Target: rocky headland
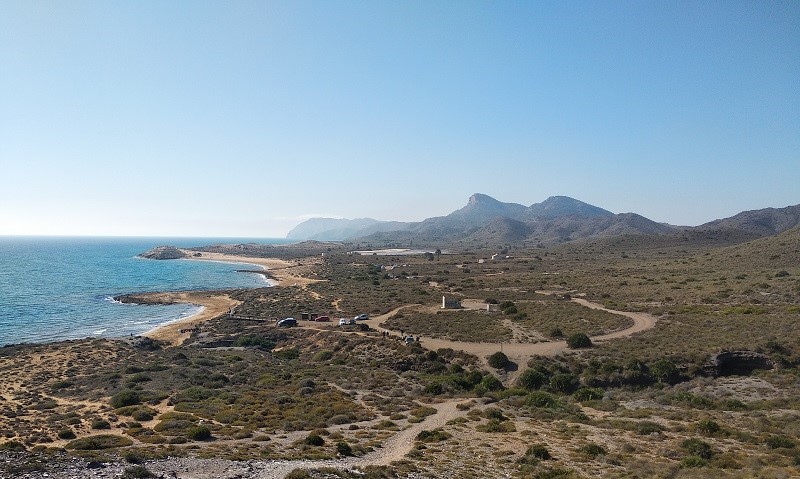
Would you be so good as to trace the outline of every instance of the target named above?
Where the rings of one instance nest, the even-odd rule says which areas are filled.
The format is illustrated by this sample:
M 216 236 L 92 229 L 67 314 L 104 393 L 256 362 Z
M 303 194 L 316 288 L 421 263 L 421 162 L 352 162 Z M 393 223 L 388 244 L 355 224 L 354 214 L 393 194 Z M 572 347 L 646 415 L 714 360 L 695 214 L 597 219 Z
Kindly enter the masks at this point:
M 181 259 L 189 256 L 182 250 L 173 246 L 159 246 L 138 255 L 138 256 L 143 258 L 160 260 Z

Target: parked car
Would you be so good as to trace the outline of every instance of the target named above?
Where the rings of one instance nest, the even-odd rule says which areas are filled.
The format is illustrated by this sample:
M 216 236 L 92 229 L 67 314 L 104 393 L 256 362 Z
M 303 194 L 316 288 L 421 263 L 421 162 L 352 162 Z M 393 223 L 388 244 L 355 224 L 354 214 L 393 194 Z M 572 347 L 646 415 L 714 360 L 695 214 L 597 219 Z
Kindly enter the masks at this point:
M 329 317 L 330 316 L 326 316 L 322 315 L 324 316 L 319 316 L 313 321 L 320 322 L 329 322 L 331 321 Z
M 366 313 L 362 313 L 355 317 L 354 320 L 368 320 L 369 318 L 368 314 Z
M 297 326 L 297 320 L 293 318 L 289 317 L 278 321 L 277 326 L 280 327 L 292 327 Z
M 339 319 L 338 326 L 344 326 L 350 324 L 349 322 L 350 320 L 342 318 L 343 319 Z

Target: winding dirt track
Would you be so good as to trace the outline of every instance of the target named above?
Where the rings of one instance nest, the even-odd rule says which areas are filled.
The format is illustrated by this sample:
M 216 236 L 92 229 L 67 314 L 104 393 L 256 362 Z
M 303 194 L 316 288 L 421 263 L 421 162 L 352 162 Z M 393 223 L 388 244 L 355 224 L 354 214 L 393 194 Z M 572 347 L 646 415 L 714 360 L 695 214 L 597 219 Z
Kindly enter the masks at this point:
M 566 341 L 552 341 L 533 343 L 499 343 L 455 341 L 437 338 L 420 337 L 421 345 L 427 349 L 434 350 L 441 348 L 449 348 L 473 354 L 485 362 L 487 356 L 501 350 L 515 363 L 521 366 L 525 365 L 531 357 L 539 355 L 544 356 L 554 356 L 568 349 Z M 572 301 L 585 307 L 625 316 L 632 319 L 634 323 L 631 327 L 608 334 L 591 337 L 592 341 L 596 343 L 630 336 L 654 327 L 658 318 L 646 313 L 618 311 L 606 308 L 600 304 L 591 302 L 581 298 L 573 298 Z M 415 305 L 407 305 L 395 309 L 383 315 L 378 316 L 364 322 L 379 331 L 385 331 L 393 335 L 397 335 L 396 331 L 386 329 L 378 326 L 399 311 L 405 308 L 413 307 Z M 521 368 L 507 376 L 504 382 L 509 383 L 513 381 L 520 372 Z

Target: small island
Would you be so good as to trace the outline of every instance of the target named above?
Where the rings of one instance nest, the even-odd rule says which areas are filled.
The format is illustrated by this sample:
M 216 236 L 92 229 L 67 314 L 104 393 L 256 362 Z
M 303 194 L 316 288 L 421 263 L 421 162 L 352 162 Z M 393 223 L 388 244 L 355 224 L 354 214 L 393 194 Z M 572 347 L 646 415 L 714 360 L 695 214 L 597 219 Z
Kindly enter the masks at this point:
M 188 257 L 187 253 L 180 249 L 174 246 L 159 246 L 138 255 L 138 257 L 149 259 L 163 260 L 180 259 Z

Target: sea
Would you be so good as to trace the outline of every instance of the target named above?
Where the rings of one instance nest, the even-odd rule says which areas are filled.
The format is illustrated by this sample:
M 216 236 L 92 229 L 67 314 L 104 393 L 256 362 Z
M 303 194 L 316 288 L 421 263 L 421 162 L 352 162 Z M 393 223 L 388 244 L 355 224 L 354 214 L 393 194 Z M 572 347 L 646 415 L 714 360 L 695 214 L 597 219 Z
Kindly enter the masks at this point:
M 286 243 L 285 239 L 223 238 L 194 238 L 46 237 L 0 236 L 0 346 L 19 343 L 38 343 L 92 337 L 120 337 L 144 333 L 161 324 L 187 317 L 200 311 L 200 307 L 192 305 L 146 305 L 122 304 L 112 299 L 120 294 L 161 291 L 210 290 L 233 288 L 251 288 L 270 286 L 264 275 L 237 271 L 242 269 L 261 270 L 261 266 L 196 260 L 148 260 L 136 256 L 159 245 L 190 247 L 217 244 L 259 243 L 270 244 Z

